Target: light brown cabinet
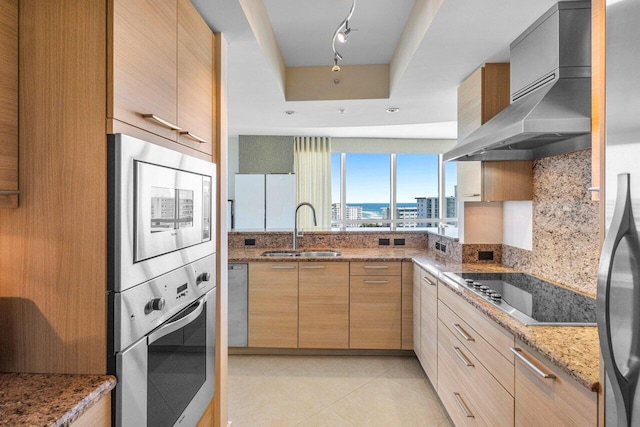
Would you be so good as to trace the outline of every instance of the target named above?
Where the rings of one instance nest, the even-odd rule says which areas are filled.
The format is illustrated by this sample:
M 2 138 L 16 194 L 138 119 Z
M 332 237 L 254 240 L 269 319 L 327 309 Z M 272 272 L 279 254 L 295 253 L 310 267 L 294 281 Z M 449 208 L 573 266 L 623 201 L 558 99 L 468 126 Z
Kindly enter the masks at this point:
M 447 396 L 443 400 L 456 425 L 466 425 L 469 412 L 484 425 L 497 426 L 514 426 L 514 368 L 513 355 L 510 350 L 514 343 L 514 336 L 496 324 L 458 296 L 446 284 L 440 283 L 438 287 L 438 394 L 459 393 L 457 397 Z M 464 400 L 467 410 L 460 406 L 459 399 Z M 452 399 L 456 401 L 453 405 Z
M 108 118 L 117 120 L 206 153 L 212 154 L 213 120 L 213 34 L 189 0 L 110 0 L 113 23 L 109 28 L 111 47 L 109 54 L 109 88 L 107 112 Z
M 18 74 L 18 0 L 0 0 L 0 50 L 1 54 L 0 59 L 0 208 L 18 208 Z
M 374 263 L 376 262 L 363 263 L 353 262 L 351 266 L 350 289 L 350 348 L 357 349 L 401 349 L 401 262 Z
M 70 424 L 70 427 L 107 427 L 111 426 L 111 396 L 108 394 L 104 396 L 90 408 L 77 419 Z
M 349 347 L 349 262 L 341 262 L 319 263 L 313 262 L 300 263 L 299 264 L 299 348 L 316 348 L 345 349 Z
M 213 100 L 215 96 L 213 83 L 214 67 L 213 53 L 214 49 L 212 32 L 206 23 L 189 0 L 178 0 L 178 19 L 177 82 L 177 123 L 184 130 L 179 132 L 177 141 L 181 144 L 211 154 L 214 137 L 214 112 Z
M 434 386 L 437 386 L 438 360 L 438 338 L 437 323 L 438 325 L 437 279 L 420 267 L 416 278 L 420 285 L 420 347 L 421 363 L 425 372 Z
M 420 362 L 422 362 L 421 345 L 420 341 L 421 335 L 420 303 L 421 297 L 421 286 L 420 275 L 421 269 L 418 265 L 414 265 L 412 275 L 412 283 L 413 287 L 412 289 L 413 311 L 413 349 Z
M 532 200 L 532 161 L 498 161 L 472 162 L 460 161 L 458 165 L 458 197 L 460 201 L 491 201 Z M 509 63 L 487 63 L 480 67 L 465 80 L 458 88 L 458 140 L 461 141 L 510 104 L 509 77 Z
M 401 266 L 402 270 L 402 308 L 402 322 L 401 329 L 402 337 L 401 348 L 404 350 L 410 350 L 414 349 L 413 345 L 414 339 L 414 334 L 413 325 L 414 321 L 413 306 L 413 273 L 414 269 L 412 261 L 403 261 Z
M 597 394 L 587 390 L 549 364 L 538 359 L 523 343 L 518 341 L 515 350 L 517 354 L 515 376 L 515 427 L 521 427 L 543 425 L 584 427 L 597 425 Z
M 280 262 L 276 263 L 249 263 L 248 300 L 248 346 L 255 347 L 298 348 L 298 264 L 294 262 Z

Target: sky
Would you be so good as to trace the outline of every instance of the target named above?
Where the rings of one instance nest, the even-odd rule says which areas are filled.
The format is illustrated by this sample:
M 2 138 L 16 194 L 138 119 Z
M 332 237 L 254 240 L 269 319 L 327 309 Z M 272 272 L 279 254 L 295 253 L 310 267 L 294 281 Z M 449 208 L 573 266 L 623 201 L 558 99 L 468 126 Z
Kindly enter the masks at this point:
M 347 203 L 389 203 L 390 197 L 390 154 L 351 153 L 346 156 L 347 172 Z M 415 197 L 438 197 L 438 186 L 437 155 L 431 154 L 396 154 L 397 178 L 397 203 L 415 203 Z M 332 202 L 340 202 L 340 153 L 332 153 Z M 456 163 L 445 163 L 446 196 L 453 195 L 457 178 Z

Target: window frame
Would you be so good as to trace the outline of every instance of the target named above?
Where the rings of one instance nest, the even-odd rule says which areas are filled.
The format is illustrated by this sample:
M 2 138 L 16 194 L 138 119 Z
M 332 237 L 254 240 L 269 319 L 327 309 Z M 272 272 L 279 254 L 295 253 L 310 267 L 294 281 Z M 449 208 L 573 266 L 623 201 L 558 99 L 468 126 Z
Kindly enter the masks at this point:
M 375 230 L 379 231 L 383 230 L 398 231 L 420 231 L 430 229 L 427 227 L 398 227 L 399 224 L 415 223 L 426 218 L 414 218 L 402 219 L 396 218 L 397 196 L 397 153 L 390 153 L 390 198 L 389 202 L 390 218 L 386 219 L 346 219 L 345 216 L 346 209 L 341 208 L 346 206 L 346 170 L 347 164 L 346 160 L 347 152 L 339 152 L 340 156 L 340 218 L 337 220 L 331 220 L 331 226 L 332 230 L 341 231 L 358 231 Z M 439 229 L 451 227 L 454 221 L 457 226 L 458 218 L 446 217 L 446 182 L 445 163 L 443 159 L 443 154 L 437 154 L 438 158 L 438 218 L 428 218 L 430 223 L 437 223 Z M 360 227 L 360 225 L 373 224 L 379 223 L 388 224 L 388 227 Z M 347 227 L 355 224 L 358 227 Z M 415 154 L 430 154 L 428 153 L 412 153 Z

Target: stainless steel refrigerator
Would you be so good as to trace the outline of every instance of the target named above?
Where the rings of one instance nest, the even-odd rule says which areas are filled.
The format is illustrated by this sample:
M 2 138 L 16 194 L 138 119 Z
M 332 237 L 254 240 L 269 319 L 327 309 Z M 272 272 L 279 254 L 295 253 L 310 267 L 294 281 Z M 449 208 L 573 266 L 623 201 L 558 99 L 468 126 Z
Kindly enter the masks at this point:
M 640 0 L 608 0 L 606 11 L 606 216 L 607 232 L 601 256 L 598 274 L 597 305 L 599 338 L 606 375 L 605 416 L 607 426 L 640 426 L 640 390 L 638 384 L 640 377 L 640 244 L 638 234 L 640 226 Z

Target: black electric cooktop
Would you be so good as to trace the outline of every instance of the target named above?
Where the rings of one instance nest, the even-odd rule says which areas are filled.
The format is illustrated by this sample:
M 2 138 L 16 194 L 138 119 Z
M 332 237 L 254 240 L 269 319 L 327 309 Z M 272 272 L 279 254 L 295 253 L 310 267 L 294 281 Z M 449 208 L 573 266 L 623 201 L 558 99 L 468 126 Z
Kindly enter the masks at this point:
M 595 326 L 596 318 L 596 303 L 594 299 L 530 275 L 522 273 L 445 273 L 446 276 L 489 301 L 497 307 L 525 325 L 532 325 L 547 326 L 551 325 L 566 326 Z

